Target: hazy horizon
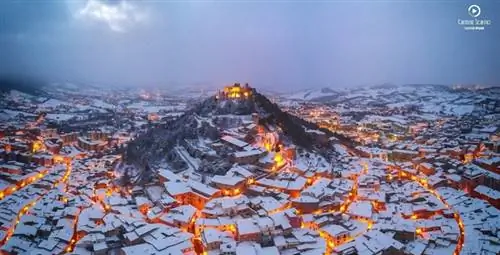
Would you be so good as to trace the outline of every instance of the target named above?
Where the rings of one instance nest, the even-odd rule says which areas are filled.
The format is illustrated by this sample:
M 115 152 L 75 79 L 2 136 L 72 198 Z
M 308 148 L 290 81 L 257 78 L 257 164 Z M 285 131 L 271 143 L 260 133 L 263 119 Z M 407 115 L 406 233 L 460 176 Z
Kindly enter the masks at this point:
M 492 1 L 315 1 L 137 1 L 115 0 L 109 1 L 89 0 L 43 1 L 39 2 L 6 0 L 0 3 L 0 75 L 23 75 L 53 82 L 72 82 L 106 86 L 167 87 L 216 87 L 234 82 L 248 83 L 261 89 L 295 91 L 307 88 L 340 88 L 382 84 L 465 84 L 500 85 L 500 50 L 494 38 L 500 38 L 500 26 L 497 22 L 500 11 L 500 3 Z M 482 7 L 480 18 L 493 21 L 484 31 L 466 31 L 457 23 L 457 19 L 468 19 L 467 6 L 477 4 Z

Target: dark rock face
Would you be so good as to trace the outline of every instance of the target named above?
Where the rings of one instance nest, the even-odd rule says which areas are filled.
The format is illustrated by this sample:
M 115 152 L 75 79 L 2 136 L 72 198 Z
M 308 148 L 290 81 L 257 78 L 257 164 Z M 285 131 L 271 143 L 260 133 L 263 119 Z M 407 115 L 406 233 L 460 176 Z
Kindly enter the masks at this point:
M 284 134 L 292 140 L 294 144 L 309 150 L 318 147 L 318 143 L 316 145 L 312 136 L 306 132 L 304 128 L 322 131 L 329 136 L 333 136 L 332 132 L 326 129 L 320 128 L 315 124 L 302 119 L 298 117 L 282 111 L 279 106 L 273 103 L 263 95 L 257 93 L 255 96 L 255 100 L 258 106 L 265 112 L 269 114 L 268 117 L 260 120 L 260 124 L 265 125 L 271 124 L 280 127 L 283 131 Z

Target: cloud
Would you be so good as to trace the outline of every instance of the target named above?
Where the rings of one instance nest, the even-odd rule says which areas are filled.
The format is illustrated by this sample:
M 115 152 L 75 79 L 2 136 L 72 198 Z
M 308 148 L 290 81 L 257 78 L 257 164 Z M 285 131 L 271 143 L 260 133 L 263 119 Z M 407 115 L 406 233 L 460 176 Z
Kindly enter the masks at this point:
M 147 18 L 147 13 L 128 1 L 123 0 L 116 3 L 111 3 L 98 0 L 88 0 L 84 6 L 76 12 L 75 17 L 81 19 L 97 22 L 104 23 L 113 31 L 118 32 L 125 32 L 136 24 L 144 22 Z

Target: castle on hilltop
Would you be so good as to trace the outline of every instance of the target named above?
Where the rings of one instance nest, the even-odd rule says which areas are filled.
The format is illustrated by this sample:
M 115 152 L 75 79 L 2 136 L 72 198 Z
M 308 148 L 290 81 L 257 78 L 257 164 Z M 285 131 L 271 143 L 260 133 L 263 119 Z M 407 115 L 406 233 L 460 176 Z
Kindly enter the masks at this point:
M 221 91 L 222 90 L 219 90 L 216 96 L 217 99 L 237 99 L 244 100 L 249 98 L 253 95 L 254 91 L 254 89 L 250 87 L 246 82 L 244 86 L 239 85 L 241 84 L 239 83 L 234 83 L 233 85 L 227 86 Z

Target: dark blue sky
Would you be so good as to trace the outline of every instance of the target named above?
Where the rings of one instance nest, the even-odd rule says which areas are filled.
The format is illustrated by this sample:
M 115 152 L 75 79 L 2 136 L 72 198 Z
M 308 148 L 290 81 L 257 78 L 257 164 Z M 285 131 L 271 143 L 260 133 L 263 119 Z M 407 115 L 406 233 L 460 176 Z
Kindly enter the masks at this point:
M 235 81 L 250 82 L 258 87 L 298 89 L 308 87 L 344 87 L 385 83 L 430 83 L 441 84 L 472 83 L 500 85 L 500 2 L 494 1 L 213 1 L 143 1 L 57 0 L 25 1 L 3 0 L 0 4 L 0 74 L 23 74 L 55 81 L 69 80 L 108 85 L 146 85 L 179 86 L 198 84 L 219 85 Z M 466 9 L 471 3 L 481 6 L 481 19 L 490 19 L 493 23 L 484 31 L 466 31 L 457 24 L 457 19 L 470 19 Z

